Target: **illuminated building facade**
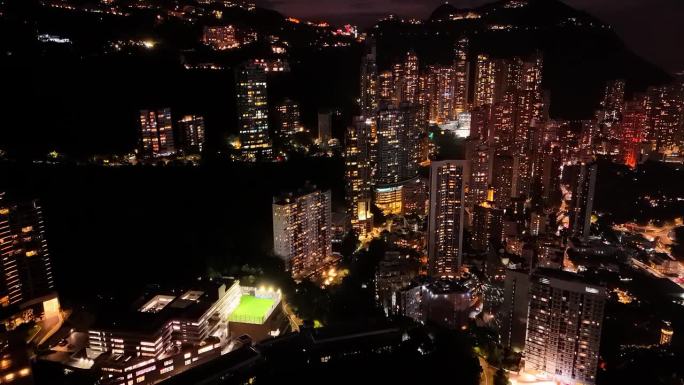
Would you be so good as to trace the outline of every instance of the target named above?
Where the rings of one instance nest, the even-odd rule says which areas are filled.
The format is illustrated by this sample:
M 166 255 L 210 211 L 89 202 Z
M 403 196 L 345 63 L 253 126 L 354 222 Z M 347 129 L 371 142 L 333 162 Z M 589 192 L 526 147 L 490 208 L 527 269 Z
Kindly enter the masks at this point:
M 503 229 L 503 210 L 495 207 L 492 200 L 494 193 L 492 188 L 489 199 L 478 204 L 473 208 L 472 221 L 472 245 L 473 249 L 481 251 L 497 250 L 502 245 Z
M 527 58 L 493 59 L 485 54 L 478 55 L 476 65 L 476 74 L 474 100 L 474 107 L 480 107 L 489 106 L 491 115 L 489 119 L 491 126 L 488 130 L 487 138 L 490 142 L 498 145 L 500 149 L 516 153 L 524 151 L 529 145 L 530 128 L 534 121 L 543 118 L 544 107 L 543 92 L 541 87 L 542 81 L 543 58 L 541 54 L 537 53 Z M 478 135 L 483 137 L 484 127 L 478 127 Z
M 621 121 L 619 124 L 620 130 L 620 153 L 623 163 L 633 168 L 635 167 L 639 159 L 642 144 L 645 140 L 645 134 L 647 126 L 648 117 L 647 110 L 647 99 L 643 97 L 625 103 Z
M 283 143 L 287 143 L 298 132 L 303 130 L 300 120 L 300 111 L 298 103 L 290 99 L 285 99 L 276 106 L 275 112 L 276 116 L 275 116 L 278 126 L 277 135 Z
M 0 303 L 2 307 L 0 314 L 5 327 L 10 330 L 23 323 L 40 319 L 45 319 L 59 316 L 60 308 L 57 296 L 50 257 L 48 252 L 44 226 L 42 208 L 37 200 L 19 203 L 12 203 L 7 200 L 4 193 L 0 191 L 0 256 L 2 260 L 0 287 Z
M 205 27 L 202 42 L 216 50 L 224 50 L 236 48 L 240 46 L 240 43 L 236 35 L 236 30 L 234 26 L 230 25 L 226 26 L 209 26 Z
M 419 177 L 416 177 L 405 182 L 402 187 L 402 211 L 403 215 L 412 214 L 423 216 L 427 215 L 427 182 L 423 179 Z
M 530 143 L 530 129 L 534 122 L 545 118 L 544 116 L 544 97 L 542 89 L 542 81 L 543 59 L 541 53 L 538 52 L 529 58 L 521 62 L 521 74 L 516 87 L 516 112 L 515 129 L 514 150 L 517 152 L 524 152 L 531 147 L 534 148 Z
M 671 156 L 678 155 L 684 151 L 684 125 L 682 124 L 684 113 L 684 85 L 677 83 L 672 84 L 659 87 L 653 87 L 648 90 L 648 103 L 647 105 L 649 118 L 647 135 L 647 139 L 651 144 L 651 149 L 666 156 Z
M 377 83 L 377 95 L 378 101 L 377 108 L 384 105 L 396 105 L 398 102 L 395 91 L 394 83 L 394 79 L 392 71 L 383 71 L 379 73 Z
M 356 231 L 359 236 L 364 237 L 371 231 L 373 217 L 371 211 L 371 200 L 372 196 L 371 185 L 372 171 L 370 161 L 370 148 L 371 122 L 361 117 L 355 117 L 352 126 L 348 127 L 345 146 L 345 173 L 347 210 L 352 229 Z
M 610 120 L 615 121 L 620 119 L 624 105 L 625 87 L 625 81 L 621 79 L 607 81 L 605 88 L 603 98 L 601 102 L 601 107 L 602 113 L 599 119 L 603 121 Z
M 269 136 L 266 73 L 262 67 L 253 63 L 249 63 L 239 68 L 237 72 L 237 108 L 239 124 L 240 149 L 244 160 L 253 161 L 261 159 L 270 159 L 272 154 L 271 143 Z
M 290 193 L 274 198 L 272 207 L 273 213 L 273 229 L 275 254 L 284 260 L 294 279 L 300 279 L 312 276 L 326 267 L 332 254 L 331 192 L 316 190 L 312 185 L 294 193 Z
M 360 88 L 361 92 L 360 99 L 361 114 L 364 116 L 370 116 L 378 107 L 378 71 L 376 61 L 376 47 L 372 38 L 368 38 L 366 42 L 365 53 L 362 59 L 360 81 Z
M 238 281 L 223 278 L 198 282 L 182 289 L 158 289 L 147 293 L 135 303 L 135 307 L 127 311 L 114 312 L 106 317 L 99 317 L 88 331 L 88 347 L 95 357 L 92 369 L 100 375 L 99 383 L 104 385 L 155 384 L 179 374 L 186 370 L 218 358 L 230 343 L 239 350 L 243 341 L 231 339 L 229 335 L 243 335 L 245 327 L 249 327 L 253 335 L 268 330 L 267 335 L 278 335 L 281 330 L 277 327 L 281 322 L 281 294 L 279 290 L 240 286 Z M 257 313 L 245 311 L 254 300 L 267 305 Z M 255 342 L 264 339 L 253 336 Z
M 402 101 L 403 94 L 404 90 L 404 84 L 406 83 L 406 79 L 404 75 L 405 68 L 404 63 L 395 63 L 392 67 L 391 74 L 392 78 L 391 83 L 391 99 L 392 103 L 396 105 Z
M 201 154 L 205 141 L 205 130 L 204 117 L 197 115 L 184 115 L 178 122 L 178 128 L 181 138 L 181 147 L 184 154 Z
M 525 372 L 541 372 L 562 383 L 581 384 L 595 384 L 606 295 L 606 288 L 588 283 L 575 274 L 557 270 L 539 269 L 531 275 L 529 298 L 529 310 L 526 341 L 524 350 Z
M 531 190 L 534 168 L 532 156 L 526 153 L 518 153 L 513 158 L 513 166 L 511 190 L 512 197 L 523 197 L 521 198 L 529 197 Z
M 374 189 L 374 203 L 386 215 L 392 214 L 399 215 L 403 213 L 403 183 L 397 183 L 395 184 L 387 184 L 380 186 L 376 186 Z
M 454 113 L 458 115 L 458 114 L 468 111 L 468 100 L 470 80 L 470 65 L 468 53 L 469 40 L 465 37 L 461 37 L 456 43 L 454 49 L 454 94 L 453 101 Z
M 406 158 L 400 154 L 406 152 L 406 148 L 402 146 L 403 123 L 401 120 L 401 114 L 398 108 L 392 105 L 387 105 L 379 111 L 377 117 L 376 142 L 374 148 L 375 156 L 374 175 L 374 179 L 377 184 L 393 184 L 401 181 L 401 168 L 406 165 L 402 163 L 402 158 Z
M 455 119 L 456 112 L 454 108 L 454 104 L 455 84 L 454 80 L 456 74 L 454 68 L 447 66 L 431 66 L 432 71 L 431 75 L 434 77 L 435 93 L 431 101 L 431 108 L 430 121 L 438 123 L 444 123 Z
M 375 164 L 374 168 L 375 172 L 374 177 L 376 184 L 381 185 L 395 184 L 414 177 L 417 173 L 421 156 L 419 139 L 420 135 L 416 118 L 416 111 L 414 107 L 408 104 L 403 103 L 398 107 L 391 105 L 386 105 L 379 110 L 377 116 L 377 126 L 375 138 L 374 154 Z
M 482 142 L 490 143 L 490 135 L 492 111 L 490 105 L 483 105 L 478 107 L 474 107 L 470 109 L 470 133 L 471 137 L 480 139 Z
M 495 171 L 493 174 L 492 185 L 494 189 L 494 201 L 496 206 L 500 208 L 508 208 L 511 204 L 511 200 L 513 185 L 514 173 L 514 166 L 515 158 L 508 153 L 497 151 L 494 156 L 493 163 L 493 168 Z
M 469 314 L 472 310 L 476 295 L 462 282 L 453 280 L 436 280 L 426 283 L 416 282 L 413 286 L 406 288 L 400 292 L 400 311 L 402 315 L 422 323 L 431 322 L 452 330 L 462 330 L 468 327 Z
M 428 256 L 431 276 L 439 278 L 452 278 L 457 276 L 461 263 L 463 248 L 464 211 L 465 201 L 465 192 L 470 172 L 468 168 L 468 162 L 463 160 L 445 160 L 447 161 L 432 162 L 430 169 L 430 199 L 428 221 Z
M 157 358 L 165 354 L 176 344 L 183 344 L 199 345 L 210 337 L 225 337 L 228 333 L 228 317 L 239 305 L 242 293 L 240 286 L 237 281 L 226 280 L 190 288 L 179 295 L 164 291 L 151 293 L 142 299 L 140 307 L 130 312 L 113 315 L 111 319 L 104 319 L 94 324 L 88 331 L 88 345 L 90 349 L 101 353 L 109 352 L 126 356 L 148 358 Z
M 504 93 L 501 100 L 495 103 L 492 108 L 491 127 L 491 135 L 490 142 L 497 146 L 498 149 L 512 152 L 515 140 L 515 122 L 516 104 L 515 93 L 510 90 Z
M 471 171 L 469 187 L 466 199 L 466 203 L 467 207 L 472 207 L 486 201 L 488 196 L 488 190 L 492 182 L 492 177 L 493 171 L 492 167 L 493 153 L 490 147 L 485 144 L 479 142 L 479 140 L 468 141 L 466 145 L 466 159 L 471 162 Z
M 417 118 L 420 124 L 426 124 L 430 121 L 432 112 L 431 109 L 431 101 L 435 96 L 436 90 L 434 77 L 429 74 L 430 67 L 428 67 L 428 71 L 420 74 L 418 80 L 419 83 L 417 99 Z
M 151 158 L 167 156 L 175 154 L 176 150 L 174 140 L 171 113 L 170 107 L 157 110 L 141 110 L 139 118 L 140 126 L 140 153 L 145 158 Z
M 474 106 L 479 107 L 485 105 L 494 105 L 494 94 L 496 85 L 495 81 L 496 71 L 496 67 L 494 62 L 487 54 L 481 54 L 477 56 L 476 65 L 476 75 L 474 99 Z
M 667 345 L 671 344 L 674 331 L 669 322 L 665 322 L 665 326 L 664 324 L 662 328 L 661 327 L 659 344 L 662 345 Z
M 401 95 L 400 102 L 413 104 L 417 103 L 419 82 L 419 61 L 414 51 L 408 51 L 403 64 L 403 69 L 402 73 L 403 77 L 400 83 L 401 85 Z

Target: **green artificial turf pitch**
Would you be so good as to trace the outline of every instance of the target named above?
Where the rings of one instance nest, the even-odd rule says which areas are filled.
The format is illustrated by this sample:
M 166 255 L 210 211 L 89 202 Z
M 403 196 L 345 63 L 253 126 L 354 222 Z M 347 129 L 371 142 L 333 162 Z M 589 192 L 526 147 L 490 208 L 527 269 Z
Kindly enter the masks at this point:
M 240 303 L 233 313 L 229 316 L 229 321 L 238 322 L 259 323 L 263 323 L 268 312 L 271 308 L 274 302 L 274 300 L 266 298 L 259 298 L 248 295 L 243 295 L 240 300 Z

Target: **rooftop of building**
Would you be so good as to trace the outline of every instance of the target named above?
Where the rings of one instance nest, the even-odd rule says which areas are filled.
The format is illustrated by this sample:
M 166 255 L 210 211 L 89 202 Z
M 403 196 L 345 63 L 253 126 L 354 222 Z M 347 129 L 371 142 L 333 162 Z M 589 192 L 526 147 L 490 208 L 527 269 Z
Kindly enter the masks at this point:
M 292 200 L 315 192 L 326 192 L 330 190 L 319 189 L 315 184 L 306 183 L 305 185 L 297 189 L 281 192 L 280 194 L 273 197 L 273 204 L 282 204 L 291 203 Z
M 606 290 L 603 286 L 599 285 L 582 275 L 575 273 L 558 269 L 546 268 L 537 268 L 532 274 L 532 278 L 542 278 L 555 279 L 574 284 L 578 284 L 582 286 L 592 286 L 593 288 Z
M 446 279 L 440 279 L 434 280 L 427 278 L 418 278 L 413 282 L 412 287 L 421 286 L 430 291 L 433 295 L 442 294 L 467 293 L 471 291 L 467 283 L 467 279 L 460 279 L 456 280 Z
M 122 308 L 112 308 L 105 314 L 99 314 L 91 330 L 119 330 L 127 333 L 142 334 L 153 334 L 171 320 L 186 320 L 190 321 L 197 320 L 211 308 L 219 298 L 221 289 L 227 291 L 238 281 L 229 278 L 203 280 L 181 287 L 167 288 L 155 287 L 150 289 L 130 305 Z
M 266 320 L 272 308 L 276 305 L 276 300 L 269 298 L 261 298 L 248 295 L 242 295 L 238 306 L 229 317 L 229 321 L 238 322 L 263 324 Z

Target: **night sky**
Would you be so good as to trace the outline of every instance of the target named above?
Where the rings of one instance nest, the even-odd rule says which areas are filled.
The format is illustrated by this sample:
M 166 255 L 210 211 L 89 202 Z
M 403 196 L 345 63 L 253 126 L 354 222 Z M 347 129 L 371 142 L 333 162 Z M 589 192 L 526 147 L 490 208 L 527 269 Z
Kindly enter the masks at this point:
M 684 71 L 684 46 L 681 41 L 684 36 L 684 0 L 563 0 L 568 4 L 576 8 L 584 10 L 615 27 L 616 31 L 633 50 L 645 58 L 671 72 Z M 443 1 L 438 0 L 257 0 L 257 4 L 278 10 L 288 16 L 294 16 L 310 20 L 322 19 L 335 23 L 343 23 L 350 22 L 365 27 L 373 24 L 375 20 L 390 13 L 424 19 Z M 467 8 L 490 2 L 493 0 L 453 0 L 449 2 L 459 8 Z

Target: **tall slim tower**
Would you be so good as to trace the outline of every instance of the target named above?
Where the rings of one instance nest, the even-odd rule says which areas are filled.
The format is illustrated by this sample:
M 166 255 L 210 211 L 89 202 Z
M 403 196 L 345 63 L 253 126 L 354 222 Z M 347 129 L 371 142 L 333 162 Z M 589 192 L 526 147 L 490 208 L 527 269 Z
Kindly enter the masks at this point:
M 466 145 L 466 159 L 471 162 L 471 168 L 470 183 L 467 196 L 467 206 L 471 208 L 488 200 L 488 189 L 492 183 L 493 171 L 493 159 L 494 153 L 493 149 L 477 140 Z
M 455 115 L 457 115 L 468 110 L 468 100 L 470 77 L 469 75 L 470 69 L 468 54 L 469 39 L 465 37 L 461 37 L 456 43 L 454 49 L 454 105 Z
M 237 104 L 237 110 L 239 122 L 240 149 L 244 160 L 253 161 L 261 159 L 270 159 L 272 152 L 271 142 L 269 137 L 266 72 L 263 68 L 253 63 L 247 63 L 238 69 L 236 74 Z
M 596 378 L 601 332 L 603 321 L 605 300 L 607 295 L 605 287 L 590 284 L 575 274 L 558 270 L 538 269 L 531 277 L 529 297 L 529 310 L 526 341 L 524 350 L 525 364 L 525 372 L 541 372 L 562 383 L 583 384 L 593 384 Z
M 489 251 L 498 249 L 502 245 L 503 229 L 503 210 L 495 207 L 493 201 L 489 200 L 476 205 L 473 209 L 472 231 L 472 245 L 473 249 L 481 251 Z
M 328 260 L 332 255 L 331 200 L 331 192 L 317 190 L 312 186 L 308 186 L 296 192 L 286 194 L 274 198 L 272 208 L 273 216 L 274 253 L 284 260 L 293 277 L 299 279 L 310 277 L 324 269 Z
M 523 352 L 525 345 L 526 331 L 528 316 L 530 277 L 529 271 L 525 270 L 517 270 L 507 269 L 504 281 L 504 297 L 501 315 L 501 329 L 500 333 L 504 347 L 509 348 L 516 352 Z
M 684 87 L 680 84 L 676 83 L 659 87 L 653 87 L 648 90 L 648 103 L 649 123 L 648 138 L 652 145 L 654 150 L 664 155 L 675 155 L 680 153 L 684 153 L 684 131 Z
M 152 158 L 173 155 L 176 151 L 174 141 L 170 107 L 157 110 L 141 110 L 139 119 L 140 123 L 140 152 L 144 158 Z
M 477 107 L 484 105 L 494 105 L 494 100 L 496 73 L 496 66 L 494 61 L 487 54 L 481 54 L 477 56 L 476 67 L 475 92 L 474 97 L 474 106 Z
M 372 230 L 371 196 L 371 173 L 370 150 L 371 122 L 359 116 L 354 118 L 353 126 L 348 127 L 345 145 L 345 172 L 347 212 L 351 226 L 362 238 Z
M 639 156 L 640 147 L 645 138 L 645 132 L 647 125 L 646 97 L 641 97 L 634 100 L 626 102 L 624 108 L 621 121 L 619 124 L 620 138 L 620 152 L 623 162 L 627 165 L 633 168 L 636 166 Z
M 421 160 L 419 139 L 420 135 L 415 107 L 403 102 L 399 107 L 390 104 L 383 107 L 377 113 L 377 124 L 375 149 L 375 182 L 382 185 L 397 183 L 415 177 L 418 172 L 418 164 Z
M 592 162 L 587 164 L 580 164 L 579 171 L 575 186 L 573 186 L 572 197 L 572 203 L 570 213 L 570 220 L 572 235 L 580 238 L 586 240 L 590 234 L 591 217 L 592 213 L 597 173 L 598 168 L 596 163 Z
M 603 111 L 603 120 L 616 120 L 620 119 L 624 103 L 625 89 L 625 81 L 621 79 L 607 81 L 605 88 L 603 98 L 601 102 L 601 107 Z
M 404 102 L 413 104 L 417 103 L 419 80 L 419 61 L 417 56 L 414 51 L 409 51 L 406 55 L 404 64 L 403 75 L 401 102 Z
M 278 125 L 277 131 L 277 135 L 280 139 L 282 143 L 288 143 L 296 133 L 302 131 L 302 126 L 300 120 L 300 112 L 298 103 L 290 99 L 286 98 L 276 106 L 275 112 Z
M 514 170 L 515 158 L 506 152 L 501 152 L 497 151 L 494 156 L 493 163 L 493 171 L 494 169 L 492 184 L 494 188 L 494 200 L 497 207 L 504 209 L 508 208 L 511 204 L 511 200 L 513 188 Z
M 329 110 L 320 110 L 318 113 L 318 140 L 321 145 L 327 145 L 332 137 L 332 112 Z
M 436 92 L 436 99 L 433 99 L 433 103 L 436 107 L 436 115 L 434 120 L 438 122 L 447 122 L 455 119 L 456 113 L 454 108 L 455 84 L 455 77 L 456 73 L 453 67 L 447 66 L 435 66 L 434 69 Z
M 460 268 L 463 248 L 464 208 L 465 204 L 465 188 L 468 182 L 469 171 L 468 166 L 468 161 L 462 160 L 447 160 L 443 161 L 432 162 L 430 170 L 430 199 L 428 223 L 428 254 L 430 269 L 430 274 L 434 277 L 456 277 Z
M 544 114 L 544 100 L 542 86 L 543 56 L 538 51 L 536 54 L 522 62 L 520 76 L 516 85 L 517 93 L 515 127 L 515 137 L 513 141 L 514 149 L 517 153 L 522 153 L 531 147 L 530 140 L 530 132 L 533 122 L 541 120 Z
M 360 100 L 361 114 L 364 116 L 369 116 L 378 108 L 378 72 L 376 60 L 376 46 L 373 38 L 368 38 L 366 42 L 366 51 L 362 59 L 360 81 Z
M 204 117 L 197 115 L 184 115 L 178 122 L 178 130 L 181 137 L 181 147 L 184 154 L 201 154 L 205 140 L 205 132 Z
M 0 302 L 2 309 L 1 314 L 3 321 L 6 316 L 12 316 L 21 309 L 34 308 L 34 312 L 44 313 L 46 317 L 57 315 L 59 309 L 50 257 L 48 251 L 44 228 L 42 209 L 37 200 L 19 203 L 12 203 L 5 199 L 5 194 L 0 191 L 0 255 L 2 262 L 0 269 Z M 9 324 L 16 325 L 20 321 L 14 320 Z

